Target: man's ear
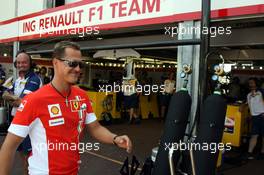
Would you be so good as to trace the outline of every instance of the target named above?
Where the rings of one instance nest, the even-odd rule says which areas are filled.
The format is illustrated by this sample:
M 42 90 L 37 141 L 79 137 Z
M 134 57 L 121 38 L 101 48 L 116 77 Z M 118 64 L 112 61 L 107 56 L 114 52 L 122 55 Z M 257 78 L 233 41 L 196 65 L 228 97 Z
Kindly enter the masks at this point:
M 57 59 L 53 58 L 52 61 L 53 66 L 55 66 L 57 63 Z

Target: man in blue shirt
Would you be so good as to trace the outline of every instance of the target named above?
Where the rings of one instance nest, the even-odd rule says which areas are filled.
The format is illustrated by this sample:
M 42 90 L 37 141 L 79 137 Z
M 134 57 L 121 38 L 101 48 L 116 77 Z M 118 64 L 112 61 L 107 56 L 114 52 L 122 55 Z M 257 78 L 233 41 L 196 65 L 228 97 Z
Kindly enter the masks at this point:
M 12 87 L 6 91 L 3 95 L 3 98 L 10 103 L 13 107 L 11 113 L 12 116 L 15 116 L 16 111 L 21 102 L 22 98 L 28 94 L 39 89 L 42 85 L 42 83 L 40 77 L 35 73 L 34 72 L 32 68 L 32 61 L 30 55 L 28 54 L 24 51 L 19 51 L 16 57 L 16 60 L 14 64 L 18 72 L 18 77 L 15 81 Z M 27 160 L 31 151 L 31 145 L 30 141 L 29 136 L 27 136 L 18 148 L 18 150 L 24 162 L 24 175 L 28 174 L 28 167 Z

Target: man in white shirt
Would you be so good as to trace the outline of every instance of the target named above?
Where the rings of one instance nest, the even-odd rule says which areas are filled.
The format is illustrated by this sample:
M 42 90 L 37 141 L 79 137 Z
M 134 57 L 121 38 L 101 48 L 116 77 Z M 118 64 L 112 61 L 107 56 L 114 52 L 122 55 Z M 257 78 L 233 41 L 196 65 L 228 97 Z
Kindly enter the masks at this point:
M 264 108 L 263 95 L 261 91 L 257 89 L 257 79 L 255 78 L 250 78 L 248 82 L 249 83 L 249 87 L 251 91 L 247 96 L 247 101 L 250 111 L 250 113 L 252 117 L 252 128 L 251 133 L 252 135 L 249 144 L 248 155 L 248 159 L 254 159 L 253 152 L 254 149 L 257 143 L 258 136 L 261 136 L 262 138 L 262 146 L 261 153 L 259 156 L 259 158 L 264 158 Z

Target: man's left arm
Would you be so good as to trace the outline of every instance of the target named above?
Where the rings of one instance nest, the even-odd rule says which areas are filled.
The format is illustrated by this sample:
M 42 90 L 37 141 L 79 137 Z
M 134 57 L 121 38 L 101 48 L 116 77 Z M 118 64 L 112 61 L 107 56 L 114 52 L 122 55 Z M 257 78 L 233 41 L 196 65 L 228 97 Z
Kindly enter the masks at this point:
M 119 136 L 111 132 L 107 129 L 107 128 L 103 127 L 97 120 L 93 122 L 86 125 L 87 128 L 89 132 L 94 138 L 103 143 L 112 144 L 114 144 L 121 148 L 126 149 L 126 151 L 130 153 L 132 150 L 132 145 L 131 141 L 127 135 L 121 135 Z

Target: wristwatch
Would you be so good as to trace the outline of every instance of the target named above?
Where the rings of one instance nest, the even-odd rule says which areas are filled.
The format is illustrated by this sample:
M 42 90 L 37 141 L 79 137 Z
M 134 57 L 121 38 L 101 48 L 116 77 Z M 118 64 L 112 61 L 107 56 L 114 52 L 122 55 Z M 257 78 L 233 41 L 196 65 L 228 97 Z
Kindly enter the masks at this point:
M 115 141 L 116 138 L 120 136 L 117 135 L 115 136 L 114 136 L 113 140 L 113 144 L 117 146 L 116 142 Z

